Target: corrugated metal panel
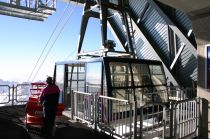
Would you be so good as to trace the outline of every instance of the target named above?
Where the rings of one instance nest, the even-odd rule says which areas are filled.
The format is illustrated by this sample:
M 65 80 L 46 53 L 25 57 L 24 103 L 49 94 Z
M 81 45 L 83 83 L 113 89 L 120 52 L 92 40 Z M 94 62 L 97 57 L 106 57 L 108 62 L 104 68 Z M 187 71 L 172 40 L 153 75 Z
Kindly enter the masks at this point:
M 121 37 L 121 39 L 126 40 L 126 32 L 124 31 L 122 22 L 121 18 L 119 14 L 115 14 L 117 15 L 110 17 L 109 21 L 110 21 L 113 28 L 116 34 L 120 33 L 121 35 L 117 37 Z M 110 14 L 114 15 L 114 13 L 117 12 L 113 10 L 109 10 Z
M 166 65 L 169 67 L 171 63 L 170 62 L 170 54 L 168 46 L 169 39 L 168 34 L 168 26 L 163 17 L 150 5 L 146 12 L 145 11 L 144 17 L 142 17 L 140 25 L 144 30 L 143 32 L 147 34 L 147 37 L 149 34 L 149 40 L 158 54 Z M 192 81 L 190 80 L 197 80 L 197 59 L 190 52 L 187 46 L 186 46 L 182 52 L 180 58 L 179 56 L 178 62 L 176 65 L 176 72 L 172 72 L 175 77 L 179 79 L 180 83 L 184 86 L 192 86 Z M 130 0 L 129 3 L 131 8 L 134 12 L 135 16 L 139 18 L 141 18 L 142 13 L 147 2 L 146 0 Z M 151 58 L 152 60 L 152 54 L 149 50 L 145 48 L 144 43 L 140 38 L 138 42 L 137 40 L 137 56 L 140 58 L 147 58 L 145 59 Z M 181 26 L 186 30 L 183 31 L 189 30 L 191 27 L 191 23 L 189 19 L 188 19 L 186 15 L 179 11 L 176 11 L 176 18 Z M 176 41 L 177 49 L 179 49 L 182 44 L 182 42 L 180 38 L 179 37 Z
M 169 57 L 168 46 L 168 27 L 166 23 L 158 13 L 150 6 L 144 15 L 141 20 L 141 26 L 143 26 L 145 32 L 147 32 L 151 38 L 154 46 L 159 48 L 154 48 L 162 54 L 161 55 L 165 61 L 163 62 L 167 65 L 169 65 L 168 61 Z M 129 3 L 131 7 L 134 12 L 134 14 L 140 18 L 142 14 L 142 12 L 145 7 L 147 3 L 147 1 L 145 0 L 140 1 L 138 0 L 131 0 L 133 1 L 129 1 Z M 141 53 L 143 52 L 139 51 L 136 53 L 139 55 L 141 55 L 137 53 Z M 147 53 L 146 55 L 148 55 Z
M 140 16 L 143 10 L 147 3 L 147 0 L 140 0 L 142 1 L 136 0 L 130 0 L 129 2 L 129 6 L 135 11 L 139 14 L 137 15 Z
M 176 21 L 182 28 L 183 28 L 186 34 L 187 34 L 187 31 L 191 29 L 192 29 L 192 25 L 191 21 L 188 16 L 181 11 L 177 10 L 175 11 Z
M 155 10 L 150 7 L 149 12 L 149 14 L 147 16 L 147 21 L 145 18 L 142 22 L 145 28 L 150 35 L 152 39 L 153 42 L 154 40 L 155 47 L 158 47 L 158 51 L 160 51 L 161 55 L 162 58 L 163 56 L 163 59 L 169 59 L 168 44 L 168 28 L 166 24 L 163 19 L 159 16 Z M 168 64 L 165 65 L 169 65 L 168 60 L 167 60 L 163 62 Z
M 179 26 L 180 28 L 181 26 L 182 31 L 192 44 L 196 46 L 196 41 L 193 33 L 188 36 L 188 32 L 193 29 L 191 20 L 190 19 L 185 13 L 179 10 L 175 10 L 175 18 L 176 22 Z
M 139 38 L 139 34 L 136 33 L 135 38 L 135 45 L 137 53 L 138 54 L 136 54 L 139 59 L 143 59 L 158 60 L 156 59 L 155 58 L 152 53 L 149 49 L 147 45 L 145 43 L 141 38 L 140 36 Z
M 139 19 L 142 17 L 140 24 L 139 22 L 139 27 L 142 32 L 143 32 L 147 39 L 152 45 L 156 52 L 161 58 L 162 59 L 164 64 L 169 68 L 171 63 L 169 48 L 168 44 L 169 40 L 168 33 L 168 25 L 162 16 L 150 5 L 148 9 L 144 10 L 147 4 L 147 0 L 130 0 L 129 3 L 130 7 L 134 13 L 136 17 L 135 19 Z M 180 56 L 175 67 L 175 72 L 171 72 L 179 81 L 180 84 L 186 87 L 188 86 L 192 86 L 192 80 L 197 80 L 197 59 L 190 53 L 189 49 L 186 45 Z M 137 30 L 134 35 L 135 41 L 135 48 L 137 53 L 136 54 L 139 59 L 146 59 L 159 60 L 161 59 L 156 59 L 151 50 L 146 42 L 144 42 L 143 36 L 140 35 Z M 115 28 L 115 31 L 120 33 L 122 38 L 126 40 L 126 34 L 123 28 L 123 27 L 120 15 L 112 17 L 111 21 Z M 187 30 L 191 27 L 191 25 L 185 15 L 177 10 L 176 17 L 176 19 L 181 23 L 183 27 Z M 183 42 L 182 41 L 177 35 L 176 39 L 177 51 L 178 51 Z M 142 12 L 144 11 L 146 11 L 143 15 Z M 143 17 L 141 16 L 144 15 Z
M 135 44 L 134 48 L 135 46 L 137 53 L 138 51 L 137 56 L 140 59 L 147 59 L 158 60 L 154 58 L 153 55 L 149 49 L 146 45 L 144 41 L 142 39 L 139 34 L 135 33 L 134 36 Z M 121 18 L 118 14 L 118 16 L 114 16 L 112 19 L 112 25 L 115 25 L 113 26 L 118 28 L 116 29 L 115 27 L 115 31 L 117 32 L 120 32 L 122 36 L 120 36 L 124 38 L 122 39 L 126 39 L 126 33 L 123 28 L 123 24 L 122 23 Z M 142 53 L 139 53 L 140 52 Z
M 191 53 L 188 46 L 185 46 L 185 47 L 180 56 L 178 60 L 178 62 L 176 66 L 177 74 L 176 76 L 178 77 L 180 81 L 185 87 L 190 86 L 192 86 L 192 80 L 197 81 L 197 60 Z M 183 43 L 179 37 L 178 36 L 176 40 L 178 45 L 177 48 L 179 49 L 182 43 Z

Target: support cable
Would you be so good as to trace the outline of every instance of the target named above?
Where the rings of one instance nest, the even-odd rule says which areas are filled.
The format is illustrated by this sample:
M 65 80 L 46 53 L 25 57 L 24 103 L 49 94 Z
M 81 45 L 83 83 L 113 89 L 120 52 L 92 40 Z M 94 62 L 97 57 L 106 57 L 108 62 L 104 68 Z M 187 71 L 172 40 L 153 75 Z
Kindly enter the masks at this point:
M 61 34 L 61 32 L 62 32 L 64 28 L 67 24 L 70 19 L 70 18 L 76 7 L 78 3 L 78 0 L 75 6 L 74 5 L 73 11 L 72 9 L 69 13 L 69 15 L 66 21 L 63 25 L 61 29 L 55 39 L 51 46 L 47 52 L 42 62 L 38 68 L 38 69 L 32 80 L 33 82 L 36 77 L 41 68 L 45 61 L 52 49 L 55 43 Z
M 56 31 L 60 23 L 61 23 L 64 16 L 65 15 L 66 15 L 67 10 L 70 5 L 70 3 L 68 3 L 68 4 L 65 8 L 60 18 L 53 31 L 50 36 L 50 37 L 47 42 L 40 55 L 37 60 L 35 65 L 28 78 L 27 82 L 29 82 L 29 81 L 32 76 L 32 75 L 34 72 L 41 58 L 44 53 L 44 52 L 46 49 L 49 43 Z
M 76 48 L 64 59 L 67 60 L 76 52 L 77 48 Z

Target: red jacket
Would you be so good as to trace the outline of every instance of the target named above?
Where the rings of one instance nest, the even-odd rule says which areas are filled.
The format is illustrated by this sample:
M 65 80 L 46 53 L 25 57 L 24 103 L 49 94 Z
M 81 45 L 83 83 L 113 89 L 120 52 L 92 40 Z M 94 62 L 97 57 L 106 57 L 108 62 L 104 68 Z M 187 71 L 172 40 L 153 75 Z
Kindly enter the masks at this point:
M 45 88 L 44 88 L 40 97 L 40 102 L 42 103 L 43 102 L 46 95 L 51 94 L 56 94 L 60 93 L 60 90 L 57 85 L 51 84 L 53 85 L 49 85 Z

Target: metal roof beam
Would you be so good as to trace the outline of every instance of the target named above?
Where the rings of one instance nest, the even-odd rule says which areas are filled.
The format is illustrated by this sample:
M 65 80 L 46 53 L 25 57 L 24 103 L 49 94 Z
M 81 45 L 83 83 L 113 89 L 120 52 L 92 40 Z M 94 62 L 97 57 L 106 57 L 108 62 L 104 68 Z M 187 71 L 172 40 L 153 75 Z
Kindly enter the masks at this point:
M 174 59 L 170 67 L 170 70 L 172 70 L 177 61 L 183 50 L 185 46 L 185 44 L 181 44 L 183 45 L 179 48 L 179 50 Z
M 115 36 L 115 38 L 119 39 L 116 41 L 120 42 L 121 46 L 123 47 L 126 52 L 129 52 L 128 45 L 127 46 L 125 45 L 126 41 L 124 40 L 126 40 L 123 35 L 123 33 L 119 32 L 119 30 L 118 26 L 115 26 L 117 25 L 113 22 L 114 21 L 110 19 L 108 20 L 109 26 L 109 27 L 112 32 Z
M 33 20 L 40 21 L 44 21 L 44 18 L 47 18 L 45 17 L 36 16 L 32 15 L 28 15 L 21 13 L 15 12 L 11 12 L 3 10 L 0 9 L 0 14 L 10 16 L 16 17 L 20 18 Z
M 13 1 L 9 0 L 11 1 L 5 2 L 0 1 L 0 14 L 10 16 L 22 18 L 33 20 L 43 21 L 45 19 L 50 15 L 52 15 L 52 14 L 56 9 L 55 10 L 56 5 L 55 4 L 55 0 L 51 0 L 47 1 L 50 3 L 41 3 L 35 0 L 30 1 L 35 3 L 32 3 L 34 4 L 29 3 L 28 4 L 29 0 L 23 1 L 26 3 L 19 2 L 21 1 L 17 2 L 17 1 L 13 3 Z

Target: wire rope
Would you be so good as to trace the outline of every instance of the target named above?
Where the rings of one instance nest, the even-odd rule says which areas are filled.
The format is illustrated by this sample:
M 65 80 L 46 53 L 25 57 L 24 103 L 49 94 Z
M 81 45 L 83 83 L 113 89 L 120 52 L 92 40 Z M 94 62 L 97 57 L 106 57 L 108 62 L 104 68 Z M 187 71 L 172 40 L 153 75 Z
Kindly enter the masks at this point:
M 76 52 L 77 48 L 76 48 L 63 60 L 67 60 L 71 57 L 69 56 L 73 56 L 71 55 L 74 54 Z
M 44 52 L 46 49 L 49 43 L 56 31 L 59 25 L 62 21 L 64 15 L 66 15 L 67 10 L 70 5 L 70 3 L 68 3 L 68 4 L 65 8 L 58 22 L 55 27 L 48 40 L 46 44 L 45 45 L 45 46 L 42 51 L 36 62 L 35 67 L 34 65 L 33 69 L 30 74 L 27 81 L 28 83 L 33 74 L 41 58 L 44 53 Z
M 51 46 L 48 50 L 42 62 L 38 68 L 37 71 L 34 76 L 32 80 L 33 82 L 41 68 L 45 61 L 52 49 L 55 43 L 61 34 L 61 33 L 67 24 L 70 19 L 70 18 L 76 7 L 78 3 L 78 0 L 76 4 L 73 9 L 73 10 L 70 11 L 69 14 L 68 18 L 67 18 L 65 23 L 63 25 L 57 36 Z

